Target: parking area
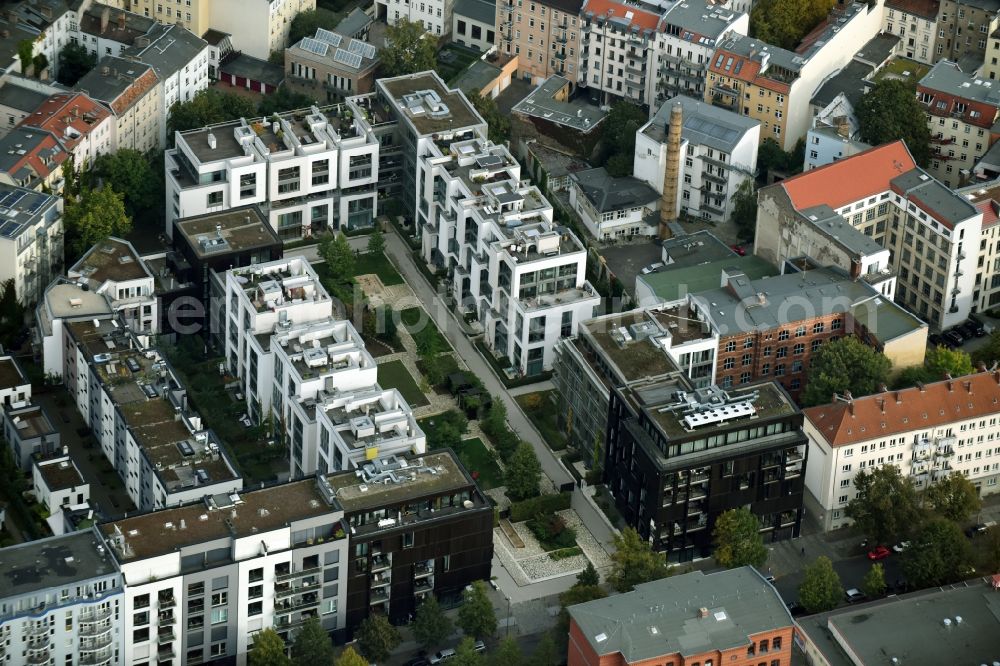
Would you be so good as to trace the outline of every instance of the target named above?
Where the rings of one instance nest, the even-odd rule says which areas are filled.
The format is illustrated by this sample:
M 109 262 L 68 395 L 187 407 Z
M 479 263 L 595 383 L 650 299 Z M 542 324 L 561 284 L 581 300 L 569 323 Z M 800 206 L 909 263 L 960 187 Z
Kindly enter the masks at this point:
M 635 290 L 636 277 L 644 267 L 661 260 L 662 248 L 650 238 L 638 241 L 624 242 L 605 246 L 599 250 L 609 269 L 622 283 L 629 294 L 634 294 Z

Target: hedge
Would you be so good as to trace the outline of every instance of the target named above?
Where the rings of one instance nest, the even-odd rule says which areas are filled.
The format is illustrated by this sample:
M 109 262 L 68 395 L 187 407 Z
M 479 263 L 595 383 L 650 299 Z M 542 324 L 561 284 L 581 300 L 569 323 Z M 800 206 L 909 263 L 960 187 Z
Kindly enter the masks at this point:
M 510 522 L 519 522 L 530 519 L 539 514 L 546 514 L 571 508 L 571 492 L 544 495 L 517 502 L 513 502 L 510 506 Z

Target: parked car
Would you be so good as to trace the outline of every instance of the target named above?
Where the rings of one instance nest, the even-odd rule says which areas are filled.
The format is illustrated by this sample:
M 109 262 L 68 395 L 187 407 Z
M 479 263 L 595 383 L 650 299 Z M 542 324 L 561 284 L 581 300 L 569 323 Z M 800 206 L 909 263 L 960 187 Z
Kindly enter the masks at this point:
M 481 640 L 477 640 L 474 644 L 474 651 L 479 652 L 485 652 L 486 648 L 485 642 Z
M 947 344 L 954 346 L 961 346 L 965 342 L 965 338 L 960 332 L 953 328 L 950 330 L 943 333 L 943 337 Z
M 865 596 L 859 589 L 855 588 L 851 588 L 845 592 L 845 597 L 848 603 L 856 603 L 865 600 Z
M 931 347 L 944 346 L 948 346 L 945 340 L 940 334 L 932 334 L 928 336 L 928 345 Z
M 656 272 L 660 269 L 664 267 L 664 262 L 656 262 L 642 268 L 640 272 L 644 275 Z
M 980 535 L 984 533 L 991 528 L 997 525 L 997 521 L 988 521 L 974 525 L 966 530 L 966 535 L 970 538 Z
M 735 244 L 730 247 L 737 255 L 742 256 L 746 256 L 746 250 L 743 246 L 738 244 Z
M 977 337 L 976 330 L 975 326 L 970 322 L 963 322 L 955 327 L 963 336 L 966 340 L 970 340 Z
M 867 556 L 869 560 L 875 561 L 879 561 L 886 558 L 890 556 L 891 552 L 889 549 L 884 546 L 877 546 L 868 552 Z
M 894 552 L 899 553 L 905 552 L 910 547 L 911 543 L 907 540 L 893 546 L 892 549 Z
M 454 649 L 450 648 L 446 648 L 430 656 L 429 661 L 430 665 L 438 664 L 448 660 L 454 657 L 456 653 Z
M 795 617 L 805 614 L 805 610 L 798 601 L 793 600 L 787 603 L 786 605 L 790 614 Z
M 428 666 L 428 661 L 422 657 L 418 657 L 412 659 L 407 662 L 405 666 Z
M 970 314 L 967 320 L 977 326 L 977 336 L 980 336 L 979 330 L 982 330 L 982 335 L 984 335 L 988 332 L 986 328 L 985 322 L 975 314 Z

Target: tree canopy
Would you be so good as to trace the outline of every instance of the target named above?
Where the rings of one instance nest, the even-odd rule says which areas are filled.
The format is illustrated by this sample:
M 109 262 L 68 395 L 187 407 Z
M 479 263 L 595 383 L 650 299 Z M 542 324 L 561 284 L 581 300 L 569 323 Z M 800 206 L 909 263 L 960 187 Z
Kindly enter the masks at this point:
M 379 255 L 384 253 L 386 244 L 385 237 L 382 231 L 377 226 L 372 232 L 369 237 L 367 245 L 368 254 Z
M 319 27 L 329 30 L 335 29 L 341 20 L 341 16 L 337 13 L 321 7 L 315 9 L 299 12 L 292 20 L 289 28 L 288 47 L 296 44 L 304 37 L 313 37 Z
M 576 575 L 577 583 L 573 586 L 594 587 L 598 586 L 600 582 L 599 575 L 592 563 L 588 560 L 587 566 Z
M 885 581 L 884 572 L 884 568 L 881 563 L 875 562 L 870 568 L 862 580 L 861 589 L 864 594 L 870 598 L 877 598 L 884 594 L 887 586 Z
M 176 103 L 171 107 L 167 123 L 168 138 L 171 142 L 175 132 L 200 128 L 208 125 L 241 118 L 251 118 L 256 116 L 256 108 L 250 99 L 233 93 L 221 92 L 213 88 L 198 91 L 190 101 Z
M 57 81 L 65 86 L 72 87 L 85 75 L 97 65 L 97 57 L 88 50 L 86 46 L 70 41 L 58 53 L 58 70 Z
M 917 494 L 911 480 L 903 476 L 896 465 L 887 464 L 868 470 L 861 470 L 855 475 L 853 483 L 858 495 L 848 503 L 845 512 L 860 532 L 868 537 L 872 545 L 891 544 L 910 536 L 922 517 Z
M 430 650 L 441 644 L 453 631 L 453 626 L 451 621 L 440 606 L 436 598 L 431 594 L 426 596 L 417 608 L 414 620 L 411 626 L 415 640 L 424 648 Z
M 496 631 L 497 621 L 494 609 L 487 593 L 486 584 L 480 580 L 476 580 L 463 593 L 463 601 L 458 613 L 457 624 L 468 637 L 483 638 L 493 635 Z
M 286 86 L 281 86 L 275 91 L 263 96 L 257 108 L 257 116 L 268 117 L 274 114 L 306 108 L 317 102 L 314 98 L 299 92 L 293 91 Z
M 969 354 L 959 349 L 952 349 L 939 345 L 927 350 L 923 365 L 910 367 L 903 370 L 894 382 L 895 386 L 901 388 L 914 386 L 918 383 L 928 383 L 942 380 L 949 373 L 953 378 L 973 373 L 973 365 Z
M 501 640 L 497 647 L 490 655 L 489 662 L 490 666 L 511 666 L 524 663 L 523 655 L 517 641 L 512 637 L 508 636 Z
M 804 166 L 805 143 L 800 138 L 791 152 L 785 151 L 777 141 L 769 137 L 762 142 L 758 151 L 757 169 L 760 182 L 766 182 L 769 171 L 776 171 L 782 174 L 791 175 L 801 172 Z
M 152 215 L 164 206 L 164 192 L 161 172 L 155 169 L 148 156 L 136 150 L 124 148 L 114 152 L 100 155 L 94 163 L 94 172 L 103 182 L 122 194 L 126 214 L 133 219 L 142 218 Z
M 67 199 L 64 216 L 67 234 L 67 245 L 75 257 L 78 257 L 95 244 L 111 236 L 123 236 L 132 229 L 132 221 L 126 214 L 122 194 L 117 193 L 109 184 L 100 189 L 86 189 L 78 200 Z
M 541 466 L 533 448 L 529 443 L 521 441 L 507 462 L 504 478 L 508 495 L 512 500 L 517 501 L 538 495 L 541 476 Z
M 318 664 L 328 665 L 332 663 L 334 658 L 334 649 L 330 637 L 317 618 L 313 617 L 306 621 L 295 635 L 291 650 L 294 666 L 312 666 Z
M 489 139 L 497 144 L 503 144 L 510 139 L 510 133 L 511 125 L 509 116 L 502 114 L 493 98 L 481 96 L 479 92 L 474 90 L 467 94 L 468 99 L 488 124 L 488 131 Z
M 925 167 L 929 164 L 931 157 L 930 141 L 931 137 L 927 122 L 926 110 L 916 97 L 914 86 L 910 82 L 890 77 L 884 77 L 873 86 L 863 97 L 855 110 L 858 121 L 861 140 L 871 145 L 879 145 L 899 139 L 903 139 L 917 164 Z
M 831 560 L 825 556 L 822 556 L 806 567 L 803 581 L 799 588 L 799 602 L 809 613 L 816 613 L 830 610 L 836 607 L 840 601 L 844 592 L 839 576 L 833 568 Z
M 759 0 L 752 8 L 750 18 L 750 35 L 769 44 L 789 50 L 795 50 L 802 38 L 827 17 L 834 4 L 834 0 Z
M 334 666 L 369 666 L 369 662 L 355 651 L 353 646 L 348 645 L 334 661 Z
M 611 176 L 627 176 L 632 174 L 636 130 L 647 122 L 647 118 L 639 106 L 626 101 L 619 101 L 612 106 L 601 126 L 601 135 L 602 149 L 605 156 L 605 167 Z
M 475 641 L 471 636 L 465 636 L 455 648 L 455 655 L 449 661 L 449 666 L 483 666 L 485 663 L 485 657 L 474 649 Z
M 646 540 L 642 539 L 636 530 L 627 526 L 621 533 L 613 535 L 615 551 L 611 556 L 612 568 L 608 581 L 617 592 L 629 592 L 638 584 L 657 580 L 672 575 L 663 555 L 652 550 L 651 546 Z
M 348 283 L 354 278 L 356 260 L 355 253 L 351 248 L 346 237 L 342 232 L 334 235 L 325 235 L 320 242 L 317 251 L 326 264 L 329 271 L 335 280 L 341 283 Z
M 755 236 L 758 205 L 757 200 L 757 188 L 753 178 L 746 178 L 737 190 L 733 199 L 733 206 L 732 221 L 735 226 L 740 240 L 747 242 L 753 241 Z
M 0 285 L 0 343 L 7 354 L 15 351 L 15 342 L 25 329 L 24 308 L 16 293 L 16 286 L 14 278 L 10 278 Z M 34 294 L 25 294 L 22 300 L 29 301 L 33 300 Z
M 991 333 L 985 344 L 972 352 L 971 357 L 974 364 L 982 363 L 989 367 L 1000 360 L 1000 329 Z
M 746 506 L 726 511 L 716 519 L 713 536 L 715 546 L 714 557 L 719 565 L 726 568 L 740 567 L 750 565 L 760 569 L 767 560 L 768 552 L 760 533 L 760 526 L 757 517 Z
M 359 649 L 362 655 L 372 662 L 385 662 L 391 653 L 401 642 L 401 638 L 397 629 L 391 625 L 384 614 L 371 614 L 361 622 L 356 634 Z
M 292 662 L 286 654 L 286 647 L 283 640 L 274 629 L 269 627 L 256 634 L 249 655 L 249 666 L 291 666 Z
M 927 488 L 923 493 L 925 502 L 932 511 L 939 516 L 960 524 L 965 523 L 976 512 L 981 508 L 982 503 L 974 484 L 957 470 L 944 479 L 936 482 Z
M 388 27 L 386 31 L 386 45 L 380 52 L 382 76 L 389 77 L 411 74 L 436 69 L 436 41 L 425 30 L 420 22 L 412 22 L 404 18 L 397 21 L 396 25 Z
M 902 557 L 902 570 L 908 582 L 918 587 L 936 586 L 958 580 L 962 575 L 962 568 L 970 563 L 972 558 L 971 547 L 960 527 L 953 522 L 944 518 L 934 517 L 922 526 L 913 537 L 917 545 L 906 550 Z
M 887 382 L 891 364 L 886 356 L 852 336 L 847 336 L 822 345 L 812 357 L 809 368 L 807 383 L 801 397 L 802 405 L 811 406 L 830 402 L 834 393 L 841 394 L 850 391 L 855 398 L 876 392 L 879 385 Z

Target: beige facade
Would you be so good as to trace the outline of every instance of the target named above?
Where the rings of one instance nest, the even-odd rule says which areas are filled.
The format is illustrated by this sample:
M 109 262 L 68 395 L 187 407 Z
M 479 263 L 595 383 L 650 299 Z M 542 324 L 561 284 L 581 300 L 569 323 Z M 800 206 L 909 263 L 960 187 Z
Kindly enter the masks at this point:
M 889 0 L 886 4 L 883 30 L 887 33 L 899 36 L 901 43 L 900 54 L 926 64 L 932 64 L 936 61 L 935 50 L 937 31 L 937 2 L 933 0 Z
M 989 37 L 1000 25 L 995 4 L 988 3 L 948 0 L 942 0 L 938 9 L 937 23 L 936 56 L 933 60 L 949 59 L 956 62 L 965 56 L 973 56 L 979 64 L 984 58 Z
M 346 96 L 370 93 L 374 86 L 374 74 L 379 62 L 377 55 L 373 58 L 360 57 L 358 67 L 352 67 L 335 59 L 336 48 L 330 47 L 326 53 L 317 53 L 301 48 L 301 42 L 286 49 L 284 53 L 286 78 L 284 84 L 294 91 L 307 95 L 320 104 L 340 101 Z M 347 43 L 354 40 L 344 36 L 342 44 L 345 48 Z M 375 55 L 375 49 L 371 48 L 369 53 Z
M 196 35 L 200 36 L 211 27 L 209 14 L 212 0 L 182 0 L 177 2 L 170 0 L 107 0 L 106 4 L 112 7 L 123 9 L 154 19 L 162 23 L 182 25 Z
M 544 2 L 533 0 L 500 0 L 497 4 L 496 34 L 498 50 L 504 54 L 518 57 L 518 76 L 536 85 L 554 75 L 563 76 L 575 84 L 578 79 L 581 25 L 579 15 L 582 3 L 574 0 L 551 0 Z

